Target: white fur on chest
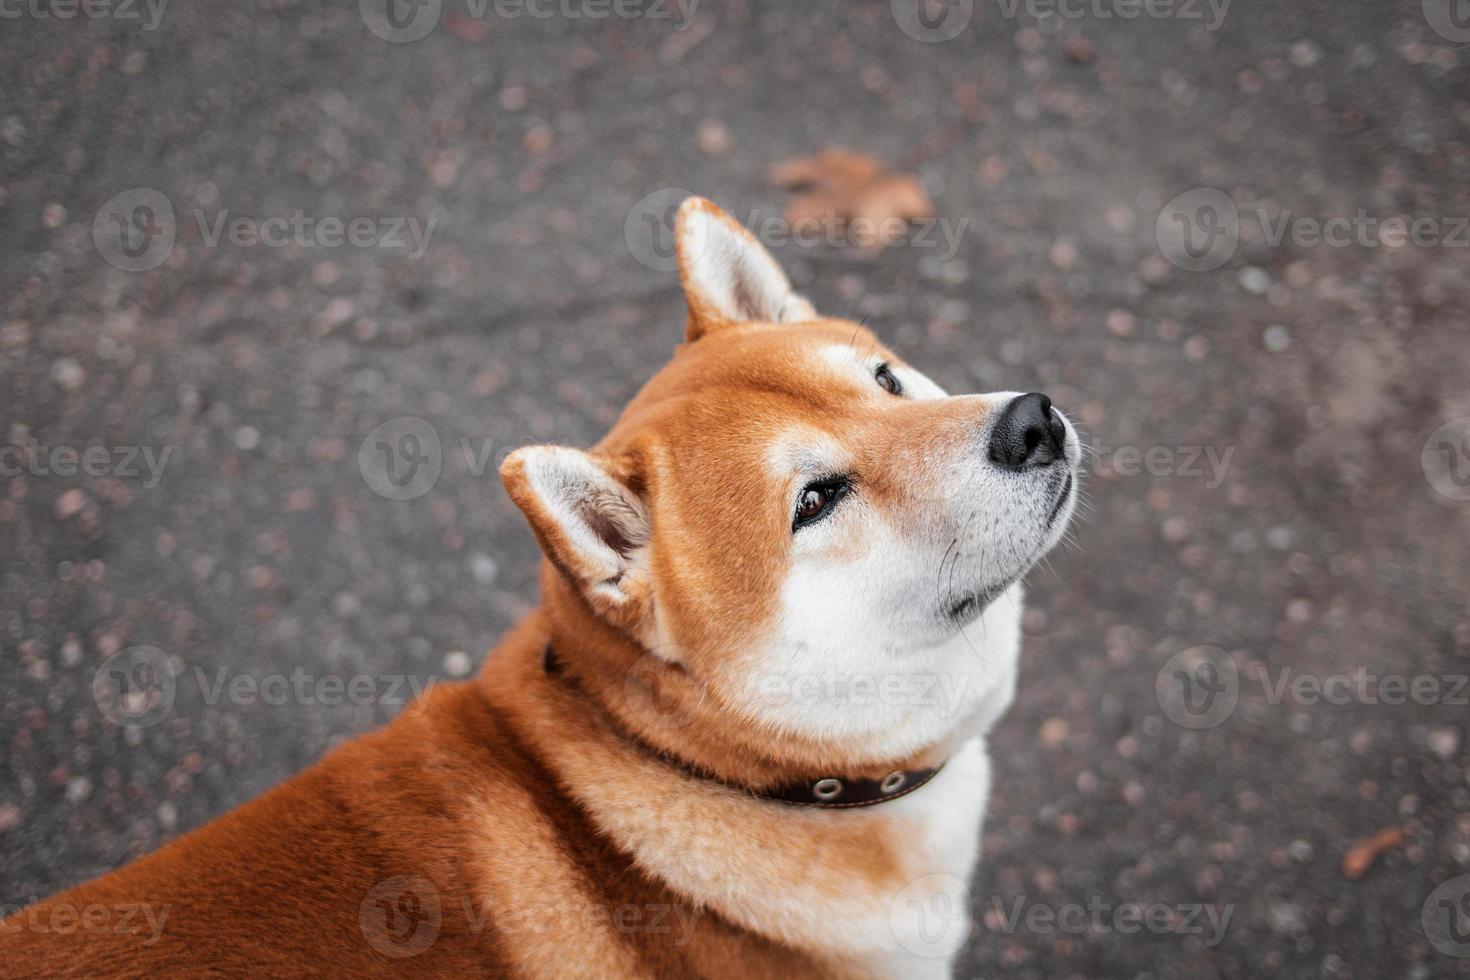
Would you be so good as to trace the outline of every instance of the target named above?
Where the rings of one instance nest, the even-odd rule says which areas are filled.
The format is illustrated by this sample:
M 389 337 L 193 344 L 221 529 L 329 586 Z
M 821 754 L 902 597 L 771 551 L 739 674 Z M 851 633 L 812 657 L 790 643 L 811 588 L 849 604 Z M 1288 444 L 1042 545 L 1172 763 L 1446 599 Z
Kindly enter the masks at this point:
M 752 931 L 820 957 L 855 975 L 897 977 L 947 976 L 970 931 L 968 887 L 977 859 L 991 776 L 984 736 L 1013 698 L 1019 641 L 1020 587 L 1006 593 L 962 635 L 931 651 L 935 661 L 968 677 L 965 709 L 947 716 L 943 725 L 919 712 L 905 721 L 931 738 L 949 737 L 957 747 L 940 773 L 919 790 L 891 802 L 856 810 L 805 809 L 758 801 L 717 786 L 664 779 L 644 783 L 644 792 L 626 797 L 590 795 L 587 801 L 599 823 L 649 872 L 695 902 Z M 879 832 L 873 846 L 896 859 L 900 875 L 877 886 L 845 862 L 853 852 L 837 845 L 845 839 L 869 841 Z M 889 736 L 901 743 L 919 743 L 919 733 L 900 724 Z
M 919 839 L 913 841 L 915 874 L 889 900 L 888 923 L 894 947 L 872 960 L 877 974 L 900 977 L 949 976 L 954 955 L 961 949 L 971 930 L 969 886 L 979 852 L 981 831 L 990 788 L 990 764 L 983 739 L 976 737 L 965 744 L 926 788 L 936 790 L 932 795 L 913 794 L 890 805 L 920 830 Z

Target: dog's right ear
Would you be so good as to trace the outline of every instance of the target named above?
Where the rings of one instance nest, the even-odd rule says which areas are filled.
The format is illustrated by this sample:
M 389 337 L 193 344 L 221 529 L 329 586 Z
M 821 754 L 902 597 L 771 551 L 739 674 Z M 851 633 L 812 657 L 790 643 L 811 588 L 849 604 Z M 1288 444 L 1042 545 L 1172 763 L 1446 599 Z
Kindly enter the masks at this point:
M 652 528 L 645 504 L 601 456 L 559 446 L 529 446 L 511 452 L 499 470 L 509 494 L 527 518 L 545 555 L 577 588 L 595 611 L 637 638 L 651 618 L 652 594 L 646 548 Z
M 675 220 L 675 242 L 680 278 L 690 313 L 685 337 L 689 343 L 721 327 L 746 322 L 788 323 L 816 319 L 817 313 L 806 299 L 794 292 L 787 277 L 770 253 L 743 227 L 714 204 L 703 198 L 691 197 L 681 203 Z

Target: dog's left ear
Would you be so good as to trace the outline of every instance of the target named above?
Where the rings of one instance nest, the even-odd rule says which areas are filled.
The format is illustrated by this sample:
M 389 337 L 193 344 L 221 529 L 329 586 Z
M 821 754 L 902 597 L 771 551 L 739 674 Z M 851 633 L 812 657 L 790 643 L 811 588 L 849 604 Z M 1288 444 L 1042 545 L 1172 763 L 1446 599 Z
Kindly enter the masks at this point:
M 676 216 L 675 239 L 680 278 L 690 311 L 685 340 L 691 342 L 723 326 L 748 322 L 787 323 L 815 319 L 818 314 L 807 300 L 792 290 L 791 284 L 774 258 L 752 235 L 718 207 L 704 198 L 690 197 L 681 204 Z
M 593 609 L 610 622 L 638 638 L 652 611 L 652 594 L 646 546 L 652 529 L 644 502 L 613 470 L 609 461 L 597 455 L 559 446 L 531 446 L 515 450 L 504 462 L 499 471 L 509 494 L 527 518 L 545 555 L 572 582 Z

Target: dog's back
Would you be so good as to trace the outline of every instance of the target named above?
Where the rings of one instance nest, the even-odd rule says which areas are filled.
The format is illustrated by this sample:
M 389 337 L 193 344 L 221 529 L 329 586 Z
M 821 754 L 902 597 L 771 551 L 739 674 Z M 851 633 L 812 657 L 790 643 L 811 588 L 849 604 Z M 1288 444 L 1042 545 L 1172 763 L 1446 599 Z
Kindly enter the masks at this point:
M 536 712 L 536 688 L 503 691 L 513 708 L 487 696 L 485 683 L 436 684 L 387 727 L 342 746 L 285 784 L 120 870 L 55 896 L 0 922 L 0 976 L 26 978 L 220 975 L 356 977 L 443 976 L 767 976 L 792 968 L 817 971 L 803 958 L 701 912 L 650 878 L 591 825 L 511 716 Z M 496 651 L 508 675 L 540 655 L 521 630 Z

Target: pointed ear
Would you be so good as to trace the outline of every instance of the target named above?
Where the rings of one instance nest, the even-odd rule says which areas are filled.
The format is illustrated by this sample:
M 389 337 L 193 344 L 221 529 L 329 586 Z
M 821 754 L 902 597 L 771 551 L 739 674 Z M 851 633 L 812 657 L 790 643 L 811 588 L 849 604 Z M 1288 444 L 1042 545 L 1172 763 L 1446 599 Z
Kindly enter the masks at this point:
M 499 471 L 510 496 L 526 516 L 546 557 L 572 582 L 593 609 L 610 622 L 637 637 L 651 620 L 652 598 L 646 548 L 651 532 L 650 518 L 642 499 L 611 471 L 604 459 L 575 449 L 553 446 L 531 446 L 515 450 L 504 462 Z
M 692 196 L 681 203 L 676 219 L 675 238 L 680 278 L 690 310 L 685 340 L 693 342 L 708 332 L 732 324 L 750 322 L 786 323 L 814 319 L 818 316 L 809 302 L 792 290 L 789 280 L 769 252 L 744 228 L 708 200 Z

